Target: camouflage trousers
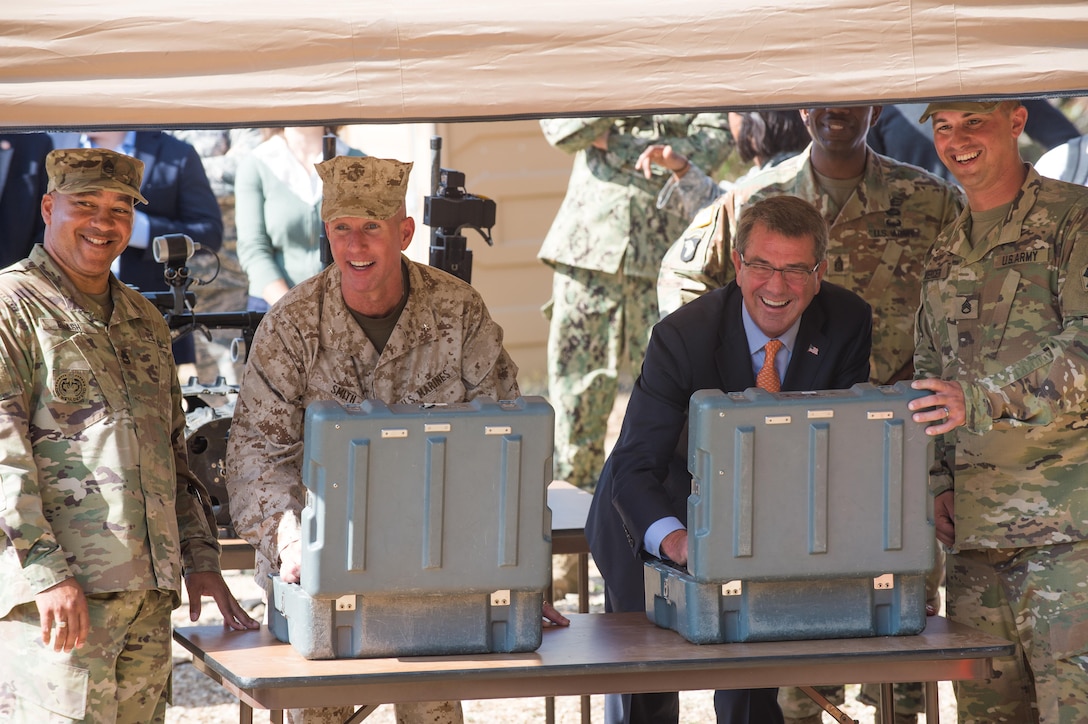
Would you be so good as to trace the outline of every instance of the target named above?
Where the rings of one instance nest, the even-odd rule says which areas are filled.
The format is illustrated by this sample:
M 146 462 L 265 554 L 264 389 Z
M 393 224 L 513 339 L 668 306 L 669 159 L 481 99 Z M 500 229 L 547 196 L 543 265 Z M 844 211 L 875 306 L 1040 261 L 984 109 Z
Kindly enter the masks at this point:
M 1052 724 L 1088 721 L 1088 540 L 1057 545 L 1017 549 L 959 551 L 949 556 L 946 608 L 951 619 L 1017 643 L 1015 657 L 994 660 L 995 676 L 988 680 L 956 683 L 959 718 L 961 723 L 1003 722 Z
M 397 724 L 463 724 L 463 717 L 460 702 L 449 701 L 445 702 L 415 702 L 395 704 L 395 715 Z M 355 709 L 348 707 L 329 707 L 327 708 L 293 709 L 287 710 L 287 721 L 291 724 L 341 724 L 348 721 Z
M 909 719 L 925 711 L 924 683 L 901 683 L 893 686 L 893 708 L 897 719 Z M 804 719 L 819 714 L 823 710 L 806 694 L 797 687 L 780 687 L 778 701 L 788 724 L 791 719 Z M 945 579 L 945 555 L 939 548 L 935 555 L 934 564 L 926 578 L 926 604 L 936 610 L 940 609 L 940 589 Z M 857 700 L 872 706 L 878 706 L 880 699 L 880 684 L 863 684 Z M 815 686 L 816 690 L 836 706 L 841 706 L 845 700 L 844 686 Z
M 625 362 L 634 376 L 640 370 L 652 327 L 658 320 L 656 280 L 557 265 L 554 273 L 552 298 L 544 310 L 550 321 L 547 349 L 549 398 L 555 412 L 555 478 L 589 490 L 595 486 L 604 462 L 604 442 L 609 418 L 617 395 L 619 372 Z
M 87 596 L 90 624 L 87 644 L 66 654 L 43 644 L 37 607 L 33 602 L 15 607 L 0 623 L 0 637 L 8 653 L 0 657 L 0 721 L 16 724 L 88 723 L 115 722 L 122 724 L 163 723 L 170 695 L 172 594 L 160 591 L 132 591 Z

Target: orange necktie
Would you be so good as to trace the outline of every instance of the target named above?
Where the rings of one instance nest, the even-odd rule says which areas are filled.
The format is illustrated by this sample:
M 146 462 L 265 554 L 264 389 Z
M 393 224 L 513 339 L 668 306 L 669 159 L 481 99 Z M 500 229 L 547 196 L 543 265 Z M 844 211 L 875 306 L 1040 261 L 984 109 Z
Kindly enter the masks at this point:
M 779 392 L 781 389 L 781 383 L 775 363 L 775 358 L 778 351 L 783 347 L 783 343 L 777 339 L 771 339 L 765 345 L 765 359 L 762 366 L 757 375 L 756 381 L 759 388 L 772 392 Z

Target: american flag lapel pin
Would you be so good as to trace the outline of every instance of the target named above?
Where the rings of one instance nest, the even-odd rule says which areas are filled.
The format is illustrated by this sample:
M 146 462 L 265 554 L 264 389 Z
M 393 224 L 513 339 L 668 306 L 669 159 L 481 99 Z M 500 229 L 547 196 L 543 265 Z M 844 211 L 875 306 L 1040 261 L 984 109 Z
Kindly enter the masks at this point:
M 814 355 L 818 355 L 819 353 L 819 348 L 814 345 L 810 345 L 808 349 L 808 353 Z

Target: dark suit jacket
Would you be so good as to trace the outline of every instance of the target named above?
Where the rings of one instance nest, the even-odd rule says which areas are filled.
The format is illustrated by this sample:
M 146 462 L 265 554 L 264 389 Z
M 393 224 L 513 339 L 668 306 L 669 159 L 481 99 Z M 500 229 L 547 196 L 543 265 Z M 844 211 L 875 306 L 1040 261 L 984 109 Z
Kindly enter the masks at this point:
M 41 200 L 47 189 L 47 177 L 44 167 L 45 157 L 53 147 L 50 137 L 44 133 L 12 134 L 0 134 L 0 269 L 28 256 L 33 245 L 43 240 L 44 222 L 41 215 Z
M 208 181 L 199 155 L 191 145 L 161 132 L 136 132 L 135 156 L 145 163 L 141 192 L 149 202 L 138 208 L 150 217 L 150 238 L 171 233 L 185 233 L 202 246 L 216 251 L 222 246 L 223 224 L 219 205 Z M 120 279 L 145 291 L 159 291 L 169 289 L 163 278 L 164 266 L 154 260 L 151 244 L 147 249 L 127 248 L 120 259 Z
M 592 502 L 586 528 L 590 549 L 605 581 L 610 610 L 644 611 L 642 544 L 645 531 L 655 521 L 671 515 L 686 523 L 690 478 L 687 468 L 687 415 L 690 396 L 699 389 L 740 391 L 756 385 L 741 315 L 742 295 L 735 281 L 678 309 L 655 326 L 640 374 L 633 389 L 617 444 L 606 462 Z M 868 381 L 872 311 L 860 297 L 825 281 L 802 317 L 795 347 L 783 383 L 784 391 L 840 389 Z

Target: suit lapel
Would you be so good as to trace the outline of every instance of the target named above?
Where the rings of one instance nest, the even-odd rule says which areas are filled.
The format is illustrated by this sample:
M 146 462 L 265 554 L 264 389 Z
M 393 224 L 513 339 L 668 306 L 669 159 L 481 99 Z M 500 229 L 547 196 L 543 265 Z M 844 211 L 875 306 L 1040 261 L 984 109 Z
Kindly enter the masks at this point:
M 823 331 L 825 324 L 825 316 L 821 307 L 814 303 L 807 308 L 802 317 L 795 345 L 783 384 L 783 389 L 795 391 L 815 389 L 815 381 L 828 351 L 829 340 Z
M 4 188 L 5 189 L 14 150 L 11 146 L 4 148 L 0 148 L 0 196 L 2 196 Z
M 733 293 L 728 295 L 720 322 L 723 328 L 721 335 L 722 343 L 716 351 L 715 357 L 718 374 L 721 380 L 721 389 L 726 392 L 741 391 L 756 385 L 741 313 L 742 296 L 739 289 L 733 285 Z
M 135 157 L 144 162 L 144 168 L 142 178 L 141 191 L 146 189 L 148 180 L 152 177 L 152 170 L 155 164 L 161 142 L 160 138 L 155 133 L 141 132 L 137 132 L 135 137 L 134 148 Z

